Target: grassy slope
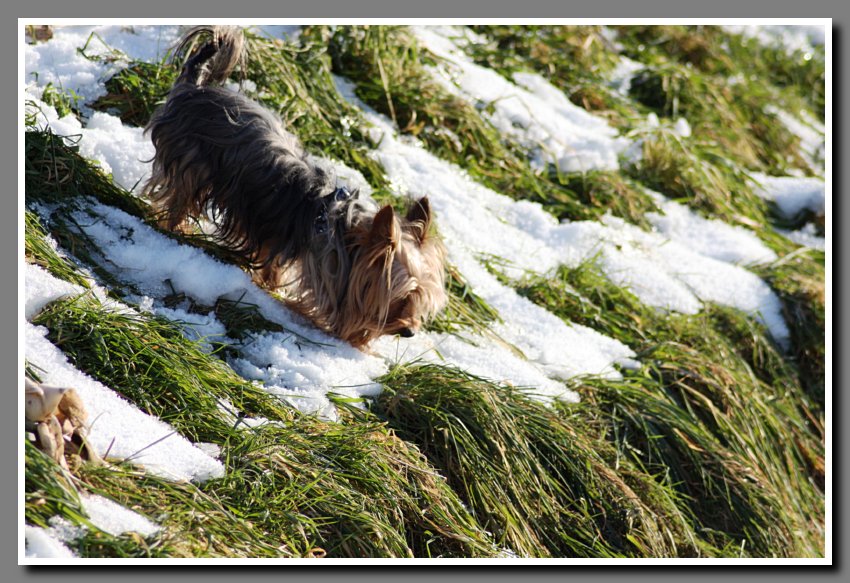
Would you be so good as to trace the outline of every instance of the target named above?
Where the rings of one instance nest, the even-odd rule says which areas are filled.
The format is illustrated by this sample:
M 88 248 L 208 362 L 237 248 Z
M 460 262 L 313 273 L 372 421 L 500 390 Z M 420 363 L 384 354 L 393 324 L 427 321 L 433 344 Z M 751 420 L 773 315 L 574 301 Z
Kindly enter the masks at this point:
M 528 556 L 818 556 L 823 554 L 824 255 L 799 250 L 772 229 L 779 222 L 771 209 L 749 194 L 741 177 L 754 170 L 780 174 L 800 160 L 796 144 L 773 119 L 761 119 L 765 98 L 819 110 L 818 63 L 802 65 L 715 31 L 644 27 L 620 30 L 625 52 L 648 65 L 630 100 L 615 95 L 600 81 L 616 60 L 610 46 L 594 27 L 476 27 L 490 43 L 469 48 L 476 60 L 508 76 L 515 70 L 539 70 L 577 103 L 607 118 L 626 133 L 650 110 L 665 116 L 687 115 L 695 132 L 692 141 L 675 140 L 662 130 L 645 137 L 644 163 L 623 173 L 535 174 L 519 146 L 504 142 L 475 109 L 444 93 L 424 68 L 434 61 L 403 28 L 305 29 L 298 46 L 250 37 L 249 77 L 313 152 L 323 152 L 361 171 L 382 199 L 391 199 L 381 167 L 368 157 L 370 144 L 356 114 L 335 94 L 331 71 L 355 81 L 357 94 L 439 155 L 463 167 L 477 180 L 512 197 L 538 201 L 559 218 L 592 219 L 608 211 L 640 225 L 651 204 L 640 190 L 642 184 L 686 201 L 708 215 L 761 228 L 764 238 L 783 258 L 760 271 L 783 300 L 792 330 L 792 357 L 783 356 L 760 326 L 738 312 L 711 307 L 696 317 L 664 317 L 607 281 L 593 265 L 506 283 L 567 321 L 587 325 L 632 346 L 645 366 L 620 380 L 575 379 L 583 403 L 542 406 L 519 389 L 499 386 L 451 368 L 416 364 L 394 369 L 382 379 L 386 392 L 365 411 L 342 404 L 343 422 L 335 425 L 299 415 L 233 374 L 216 355 L 207 354 L 182 336 L 175 324 L 141 315 L 116 315 L 88 296 L 49 307 L 36 319 L 78 367 L 170 423 L 183 435 L 220 446 L 227 475 L 199 486 L 162 482 L 125 463 L 108 468 L 80 467 L 65 477 L 36 449 L 27 446 L 27 522 L 43 526 L 55 514 L 84 525 L 76 491 L 100 492 L 159 521 L 166 529 L 151 540 L 90 531 L 74 549 L 86 556 L 494 556 L 501 547 Z M 97 267 L 97 249 L 66 221 L 68 207 L 85 208 L 84 194 L 143 217 L 146 205 L 115 186 L 94 167 L 48 134 L 33 132 L 27 135 L 27 202 L 50 203 L 49 217 L 27 213 L 26 256 L 65 280 L 81 282 L 83 265 L 119 296 L 130 290 Z M 96 107 L 118 109 L 126 123 L 143 125 L 174 75 L 168 67 L 134 64 L 107 85 L 110 95 Z M 483 331 L 498 316 L 453 273 L 451 308 L 434 329 Z M 215 306 L 234 338 L 269 328 L 248 306 Z M 727 96 L 719 80 L 737 73 L 754 53 L 758 77 Z M 223 396 L 244 414 L 278 422 L 250 430 L 222 413 L 216 402 Z M 212 242 L 190 236 L 188 240 L 228 259 Z M 46 227 L 68 257 L 60 257 L 45 241 Z M 70 109 L 73 99 L 55 92 L 54 100 Z M 719 47 L 736 40 L 731 55 Z

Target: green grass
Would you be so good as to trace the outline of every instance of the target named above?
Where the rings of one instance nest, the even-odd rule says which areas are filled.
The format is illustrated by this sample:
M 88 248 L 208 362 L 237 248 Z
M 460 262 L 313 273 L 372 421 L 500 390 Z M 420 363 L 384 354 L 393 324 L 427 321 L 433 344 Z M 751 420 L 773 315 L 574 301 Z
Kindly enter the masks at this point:
M 628 165 L 624 170 L 631 178 L 668 197 L 700 211 L 708 216 L 747 226 L 757 225 L 764 228 L 769 225 L 768 204 L 754 193 L 746 172 L 726 160 L 716 144 L 695 142 L 679 136 L 669 129 L 662 127 L 641 132 L 634 135 L 643 139 L 641 160 L 636 164 Z
M 390 193 L 382 167 L 367 154 L 372 145 L 363 131 L 364 126 L 359 113 L 339 95 L 331 75 L 330 59 L 323 44 L 309 41 L 301 45 L 272 39 L 247 31 L 247 61 L 245 78 L 256 83 L 256 94 L 250 95 L 279 114 L 287 127 L 301 138 L 306 148 L 315 154 L 336 159 L 361 172 L 374 189 L 373 196 L 383 204 L 402 204 Z M 157 104 L 164 100 L 176 74 L 176 66 L 163 61 L 155 64 L 134 62 L 107 81 L 108 95 L 99 99 L 91 107 L 118 112 L 123 122 L 141 126 L 146 125 Z M 455 270 L 451 270 L 448 285 L 450 308 L 431 326 L 436 330 L 455 332 L 463 328 L 482 334 L 487 333 L 487 324 L 499 318 L 493 309 L 471 291 Z M 203 235 L 189 235 L 181 238 L 226 262 L 242 264 L 242 260 Z M 43 188 L 33 188 L 34 199 L 41 200 Z M 54 150 L 63 146 L 51 141 L 48 146 Z M 110 205 L 114 195 L 107 200 L 97 198 Z M 49 149 L 40 144 L 33 149 Z M 233 77 L 238 78 L 241 72 L 236 72 Z M 137 212 L 130 212 L 136 216 L 143 216 Z
M 477 63 L 502 72 L 509 78 L 509 73 L 533 70 L 548 77 L 556 76 L 565 83 L 578 83 L 591 78 L 599 82 L 617 65 L 617 56 L 601 32 L 602 27 L 597 25 L 545 25 L 541 26 L 497 25 L 477 25 L 470 28 L 489 42 L 484 45 L 472 43 L 468 48 Z
M 823 521 L 823 427 L 815 408 L 800 385 L 809 372 L 788 363 L 762 326 L 735 310 L 709 306 L 698 316 L 663 315 L 640 304 L 628 291 L 614 286 L 590 263 L 573 270 L 561 268 L 556 279 L 533 278 L 515 283 L 518 292 L 567 321 L 586 325 L 631 346 L 644 366 L 638 371 L 625 371 L 622 383 L 588 378 L 581 393 L 600 429 L 614 441 L 624 457 L 635 460 L 653 474 L 667 475 L 682 496 L 690 500 L 688 504 L 703 528 L 720 533 L 707 539 L 718 548 L 746 540 L 745 553 L 795 556 L 823 553 L 822 531 L 816 526 Z
M 750 84 L 730 85 L 724 80 L 701 74 L 677 63 L 641 70 L 631 81 L 630 96 L 659 115 L 673 119 L 683 117 L 689 121 L 696 140 L 713 144 L 728 157 L 744 168 L 782 175 L 792 168 L 810 171 L 800 152 L 799 139 L 787 130 L 775 115 L 765 111 L 765 107 L 773 103 L 769 92 Z
M 104 204 L 118 208 L 132 215 L 140 218 L 145 216 L 147 205 L 144 201 L 127 193 L 112 182 L 111 177 L 107 175 L 94 163 L 80 156 L 78 147 L 74 145 L 67 145 L 62 137 L 56 135 L 49 131 L 26 131 L 25 136 L 25 190 L 27 203 L 38 202 L 50 205 L 70 203 L 73 199 L 83 196 L 92 197 Z
M 686 519 L 671 501 L 672 492 L 657 482 L 646 480 L 627 463 L 623 477 L 609 467 L 600 452 L 606 451 L 606 444 L 594 441 L 582 432 L 583 417 L 575 412 L 562 414 L 523 393 L 520 389 L 498 385 L 457 369 L 433 365 L 398 366 L 380 380 L 386 388 L 372 409 L 405 440 L 415 443 L 448 480 L 483 527 L 494 534 L 499 543 L 524 556 L 540 557 L 555 556 L 601 557 L 690 555 L 696 553 Z M 645 488 L 652 496 L 639 497 L 625 481 L 636 477 L 634 488 Z
M 742 35 L 728 32 L 717 26 L 692 26 L 666 25 L 662 26 L 617 26 L 618 40 L 624 47 L 624 53 L 634 59 L 651 64 L 675 62 L 693 67 L 701 72 L 722 77 L 730 77 L 745 72 L 750 85 L 772 86 L 778 90 L 778 95 L 790 101 L 795 97 L 805 100 L 811 110 L 823 118 L 825 98 L 825 48 L 817 45 L 809 55 L 798 49 L 789 55 L 783 48 L 764 46 L 756 39 L 747 39 Z
M 618 62 L 618 53 L 602 33 L 600 26 L 539 26 L 531 33 L 522 25 L 480 25 L 471 27 L 486 41 L 464 45 L 465 52 L 478 64 L 489 67 L 510 81 L 517 72 L 536 72 L 563 91 L 570 101 L 606 119 L 615 127 L 628 130 L 644 112 L 640 106 L 612 91 L 608 86 L 608 77 Z
M 170 485 L 129 467 L 122 470 L 84 466 L 78 470 L 90 489 L 158 517 L 162 508 L 174 509 L 166 515 L 167 530 L 161 541 L 135 541 L 89 533 L 78 543 L 77 552 L 102 556 L 298 556 L 327 554 L 334 556 L 424 556 L 435 555 L 492 556 L 496 548 L 463 508 L 458 499 L 416 450 L 396 439 L 378 423 L 333 424 L 302 417 L 257 386 L 236 376 L 223 362 L 184 337 L 177 324 L 139 314 L 112 312 L 88 295 L 49 306 L 33 321 L 50 329 L 50 337 L 77 365 L 145 410 L 170 423 L 187 438 L 219 444 L 228 463 L 227 477 L 198 487 Z M 57 207 L 50 215 L 57 239 L 96 267 L 99 250 L 79 238 L 62 209 L 84 208 L 83 192 L 134 211 L 135 198 L 118 188 L 53 135 L 32 132 L 33 154 L 30 159 L 33 200 Z M 278 328 L 242 301 L 220 301 L 212 308 L 234 338 Z M 27 258 L 45 265 L 58 277 L 73 280 L 82 276 L 48 245 L 35 213 L 27 213 Z M 282 424 L 249 431 L 238 422 L 242 415 L 267 417 Z M 220 402 L 231 403 L 232 414 L 222 413 Z M 85 524 L 85 520 L 65 511 L 71 522 Z M 56 197 L 56 182 L 67 193 Z M 210 516 L 199 524 L 197 515 Z
M 799 370 L 802 386 L 822 412 L 825 399 L 826 354 L 825 341 L 826 317 L 825 252 L 801 248 L 786 255 L 772 264 L 756 269 L 757 273 L 769 283 L 782 302 L 784 317 L 791 331 L 792 357 Z
M 86 288 L 90 287 L 89 281 L 82 275 L 77 267 L 65 256 L 60 255 L 59 251 L 48 241 L 48 235 L 36 214 L 26 209 L 25 214 L 25 256 L 27 261 L 44 268 L 57 278 L 82 286 Z
M 156 109 L 164 100 L 175 80 L 178 72 L 177 68 L 164 57 L 161 61 L 152 63 L 141 61 L 132 62 L 105 82 L 106 93 L 91 104 L 92 109 L 117 114 L 125 125 L 145 127 Z

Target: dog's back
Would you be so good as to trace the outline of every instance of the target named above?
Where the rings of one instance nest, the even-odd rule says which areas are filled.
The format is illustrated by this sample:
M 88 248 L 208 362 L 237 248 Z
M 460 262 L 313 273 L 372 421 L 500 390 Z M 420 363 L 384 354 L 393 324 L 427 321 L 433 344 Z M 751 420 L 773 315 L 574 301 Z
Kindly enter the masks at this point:
M 220 86 L 243 60 L 244 44 L 242 31 L 231 27 L 194 27 L 185 34 L 174 53 L 179 55 L 195 46 L 200 39 L 208 38 L 187 60 L 164 105 L 155 113 L 147 127 L 156 150 L 151 177 L 144 190 L 160 212 L 162 225 L 175 230 L 189 217 L 201 217 L 211 212 L 217 226 L 217 235 L 224 244 L 243 255 L 254 266 L 267 265 L 272 259 L 284 263 L 301 255 L 310 239 L 314 218 L 321 213 L 321 197 L 333 190 L 332 178 L 321 168 L 309 163 L 297 138 L 286 131 L 277 116 L 240 94 Z

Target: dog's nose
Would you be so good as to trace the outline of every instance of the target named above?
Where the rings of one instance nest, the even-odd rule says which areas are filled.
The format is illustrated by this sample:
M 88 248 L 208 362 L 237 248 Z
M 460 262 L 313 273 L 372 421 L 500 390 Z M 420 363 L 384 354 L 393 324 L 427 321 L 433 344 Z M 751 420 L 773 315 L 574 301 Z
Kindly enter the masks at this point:
M 399 335 L 405 338 L 410 338 L 414 336 L 415 332 L 409 328 L 403 328 L 399 333 Z

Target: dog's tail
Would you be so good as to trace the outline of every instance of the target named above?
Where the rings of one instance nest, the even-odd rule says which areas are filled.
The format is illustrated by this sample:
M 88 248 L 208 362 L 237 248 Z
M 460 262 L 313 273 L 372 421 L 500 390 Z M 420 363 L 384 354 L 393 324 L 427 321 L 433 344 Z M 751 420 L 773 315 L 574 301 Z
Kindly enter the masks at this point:
M 225 26 L 196 26 L 187 31 L 180 40 L 173 53 L 175 57 L 185 54 L 195 47 L 198 41 L 203 37 L 207 37 L 207 42 L 199 49 L 194 50 L 186 61 L 176 83 L 186 83 L 201 86 L 224 83 L 237 65 L 241 65 L 244 71 L 244 37 L 240 28 Z

